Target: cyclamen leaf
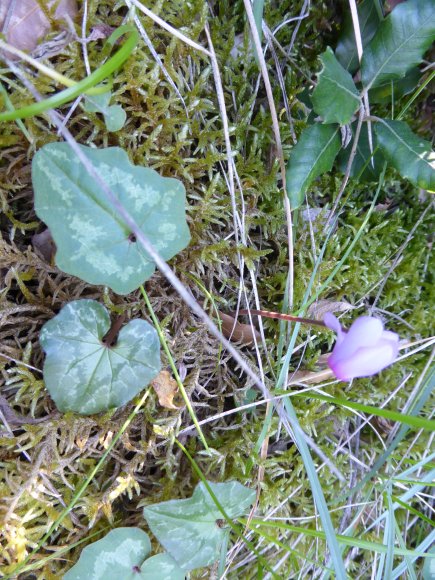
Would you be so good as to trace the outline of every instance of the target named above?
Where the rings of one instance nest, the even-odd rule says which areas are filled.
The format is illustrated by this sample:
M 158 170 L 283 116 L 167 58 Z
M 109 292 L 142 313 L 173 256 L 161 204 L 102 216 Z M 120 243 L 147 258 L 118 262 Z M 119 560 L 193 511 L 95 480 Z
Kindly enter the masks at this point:
M 218 559 L 221 545 L 229 532 L 229 528 L 220 528 L 215 521 L 222 518 L 222 516 L 202 481 L 196 488 L 190 499 L 174 500 L 148 506 L 144 510 L 144 516 L 150 528 L 159 541 L 183 569 L 188 570 L 210 565 Z M 222 483 L 207 482 L 229 518 L 234 518 L 243 514 L 255 500 L 255 491 L 246 488 L 236 481 Z
M 362 83 L 366 89 L 382 85 L 391 80 L 395 80 L 404 77 L 409 70 L 419 64 L 423 55 L 435 39 L 435 3 L 431 0 L 408 0 L 407 2 L 399 4 L 392 12 L 380 25 L 376 34 L 364 52 L 361 65 Z
M 110 101 L 112 97 L 111 92 L 107 92 L 100 95 L 95 95 L 91 97 L 86 97 L 84 107 L 87 112 L 98 112 L 103 114 L 107 130 L 111 132 L 115 132 L 121 129 L 124 125 L 126 118 L 126 114 L 120 105 L 110 105 Z
M 109 314 L 104 306 L 93 300 L 77 300 L 69 303 L 52 319 L 43 325 L 40 335 L 40 342 L 46 354 L 43 372 L 45 385 L 59 410 L 63 412 L 72 411 L 85 415 L 96 413 L 124 405 L 148 385 L 160 370 L 160 348 L 157 332 L 147 321 L 138 319 L 130 321 L 119 333 L 118 339 L 114 347 L 107 346 L 101 341 L 110 328 Z
M 159 554 L 150 558 L 147 558 L 151 550 L 151 544 L 148 535 L 142 530 L 138 528 L 118 528 L 109 532 L 104 538 L 91 544 L 83 549 L 78 562 L 63 576 L 63 580 L 156 580 L 184 580 L 185 574 L 171 557 L 167 554 Z
M 435 152 L 432 151 L 430 143 L 422 139 L 413 133 L 406 123 L 398 121 L 389 121 L 380 119 L 376 124 L 375 128 L 379 145 L 385 157 L 395 169 L 399 172 L 402 177 L 409 179 L 414 185 L 433 192 L 435 191 Z
M 357 72 L 359 64 L 357 49 L 355 39 L 355 34 L 350 10 L 347 10 L 345 16 L 343 25 L 339 40 L 335 52 L 335 56 L 342 66 L 351 73 Z M 375 5 L 378 0 L 363 0 L 357 7 L 358 17 L 360 28 L 363 48 L 365 48 L 375 34 L 381 21 L 380 15 Z
M 136 289 L 154 273 L 155 264 L 133 237 L 128 226 L 113 208 L 99 187 L 88 174 L 67 143 L 51 143 L 41 148 L 34 157 L 32 165 L 32 177 L 35 193 L 35 209 L 38 216 L 48 225 L 57 247 L 56 263 L 61 270 L 81 278 L 89 283 L 108 286 L 120 294 L 127 294 Z M 183 184 L 176 179 L 162 177 L 152 169 L 134 166 L 123 149 L 116 147 L 101 149 L 79 146 L 83 152 L 163 258 L 169 259 L 188 245 L 190 237 L 185 214 L 185 190 Z
M 324 173 L 330 170 L 337 155 L 341 147 L 339 135 L 339 127 L 335 125 L 326 125 L 316 124 L 304 129 L 297 144 L 293 149 L 287 167 L 286 177 L 287 185 L 287 191 L 290 201 L 292 209 L 297 209 L 303 202 L 305 193 L 314 179 Z
M 335 57 L 332 50 L 329 46 L 324 53 L 320 56 L 323 66 L 322 70 L 318 76 L 318 83 L 312 95 L 312 101 L 314 109 L 323 119 L 323 123 L 338 123 L 342 125 L 348 124 L 360 105 L 360 100 L 358 92 L 350 74 L 342 67 Z

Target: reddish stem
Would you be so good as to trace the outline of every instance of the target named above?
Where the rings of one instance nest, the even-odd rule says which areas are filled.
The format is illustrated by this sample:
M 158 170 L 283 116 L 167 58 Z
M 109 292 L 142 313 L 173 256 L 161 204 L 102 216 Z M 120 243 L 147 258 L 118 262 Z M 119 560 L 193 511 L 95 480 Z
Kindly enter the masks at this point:
M 293 322 L 297 322 L 324 327 L 326 326 L 322 321 L 294 316 L 286 314 L 276 312 L 261 310 L 256 310 L 253 309 L 249 310 L 239 310 L 238 313 L 240 315 L 246 315 L 250 314 L 268 318 L 277 319 Z

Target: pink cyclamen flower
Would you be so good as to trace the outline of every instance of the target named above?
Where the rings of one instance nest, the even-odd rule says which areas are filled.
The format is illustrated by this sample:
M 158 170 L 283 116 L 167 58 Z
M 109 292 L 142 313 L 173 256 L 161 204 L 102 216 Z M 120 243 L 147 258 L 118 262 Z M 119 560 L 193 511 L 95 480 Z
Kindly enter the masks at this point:
M 376 318 L 368 316 L 363 316 L 356 319 L 347 332 L 343 330 L 338 319 L 332 313 L 327 313 L 324 318 L 325 325 L 337 333 L 337 340 L 332 353 L 328 360 L 328 365 L 339 380 L 346 381 L 359 377 L 367 377 L 377 373 L 391 364 L 396 358 L 398 353 L 399 337 L 396 333 L 384 330 L 382 322 Z

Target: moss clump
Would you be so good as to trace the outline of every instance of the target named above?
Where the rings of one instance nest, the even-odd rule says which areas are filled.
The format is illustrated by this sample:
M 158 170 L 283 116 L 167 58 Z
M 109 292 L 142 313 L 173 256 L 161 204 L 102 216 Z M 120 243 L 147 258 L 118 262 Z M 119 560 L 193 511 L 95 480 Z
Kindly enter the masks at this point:
M 192 244 L 170 263 L 192 294 L 214 315 L 209 296 L 221 310 L 235 310 L 242 279 L 250 297 L 254 278 L 261 305 L 271 310 L 282 309 L 288 274 L 287 236 L 270 114 L 251 48 L 241 0 L 216 2 L 172 0 L 155 4 L 153 11 L 192 39 L 205 45 L 204 24 L 208 21 L 221 72 L 237 176 L 236 205 L 245 227 L 246 245 L 235 238 L 233 213 L 226 177 L 226 147 L 210 60 L 140 15 L 142 25 L 174 83 L 170 83 L 143 41 L 113 80 L 113 101 L 122 105 L 128 116 L 123 130 L 108 134 L 101 116 L 75 108 L 67 125 L 79 143 L 98 147 L 116 145 L 126 148 L 133 163 L 150 165 L 164 175 L 180 178 L 186 186 Z M 0 357 L 2 412 L 8 420 L 1 432 L 0 494 L 2 498 L 2 565 L 6 574 L 25 558 L 74 495 L 132 409 L 132 404 L 109 415 L 88 417 L 58 414 L 43 387 L 41 371 L 43 359 L 38 340 L 39 329 L 68 301 L 90 297 L 104 302 L 113 313 L 125 312 L 128 317 L 148 317 L 139 292 L 123 297 L 68 276 L 37 254 L 31 236 L 45 227 L 34 216 L 29 164 L 35 149 L 58 138 L 44 115 L 25 120 L 32 145 L 16 123 L 0 124 L 0 141 L 5 145 L 0 162 L 1 204 L 0 268 L 5 280 L 0 292 L 0 339 L 5 359 Z M 410 340 L 433 335 L 430 307 L 434 284 L 428 255 L 433 227 L 429 211 L 421 217 L 429 201 L 390 172 L 359 242 L 331 283 L 321 292 L 321 299 L 345 300 L 359 308 L 343 318 L 344 324 L 371 307 L 393 329 Z M 174 430 L 191 424 L 187 410 L 164 411 L 152 395 L 111 453 L 73 511 L 50 539 L 51 550 L 73 545 L 93 532 L 104 532 L 111 526 L 144 526 L 140 506 L 190 495 L 198 479 L 188 462 L 168 437 Z M 264 426 L 264 405 L 221 417 L 203 427 L 213 454 L 206 456 L 193 429 L 182 440 L 207 477 L 216 481 L 234 478 L 247 485 L 256 485 L 258 468 L 263 469 L 259 511 L 314 526 L 315 508 L 301 457 L 293 442 L 284 435 L 276 418 L 271 421 L 267 456 L 260 459 L 256 445 Z M 158 272 L 146 286 L 177 365 L 186 369 L 185 385 L 200 421 L 237 407 L 253 394 L 251 384 Z M 293 399 L 302 426 L 345 476 L 344 485 L 325 467 L 319 471 L 327 502 L 332 505 L 363 470 L 360 463 L 372 464 L 390 435 L 386 432 L 375 433 L 369 422 L 347 447 L 343 442 L 358 430 L 362 420 L 349 412 L 308 397 Z M 308 120 L 302 94 L 325 46 L 333 43 L 339 17 L 332 2 L 313 7 L 308 18 L 303 19 L 283 70 L 285 91 L 294 117 L 292 127 L 284 115 L 281 90 L 270 53 L 266 54 L 280 118 L 280 127 L 286 156 Z M 300 306 L 325 237 L 322 221 L 339 190 L 341 175 L 335 171 L 319 179 L 310 190 L 309 204 L 324 211 L 313 225 L 314 235 L 300 213 L 294 239 L 295 271 L 294 305 Z M 387 407 L 402 410 L 428 359 L 423 351 L 376 376 L 350 386 L 333 384 L 327 391 L 373 405 L 381 405 L 398 385 L 404 385 Z M 346 203 L 341 204 L 339 223 L 329 239 L 312 292 L 324 284 L 365 220 L 376 186 L 350 182 Z M 315 369 L 320 355 L 331 349 L 331 333 L 300 330 L 290 368 Z M 39 578 L 57 578 L 77 560 L 83 544 L 48 562 L 39 559 L 51 553 L 44 549 L 31 560 Z M 272 320 L 264 321 L 268 353 L 262 352 L 267 385 L 273 389 L 278 361 L 279 324 Z M 126 9 L 107 1 L 89 2 L 88 30 L 99 23 L 114 27 L 121 25 Z M 73 41 L 51 63 L 62 74 L 78 79 L 85 75 L 81 45 Z M 300 536 L 296 554 L 292 553 L 279 570 L 283 577 L 294 577 L 308 558 L 317 559 L 311 540 Z M 403 469 L 424 456 L 428 439 L 422 434 L 408 454 L 410 439 L 404 439 L 390 458 L 391 466 L 400 461 Z M 290 16 L 285 3 L 266 3 L 266 20 L 272 30 Z M 15 108 L 32 101 L 24 89 L 16 89 L 12 75 L 1 74 Z M 101 64 L 101 40 L 86 45 L 92 70 Z M 275 38 L 284 47 L 291 45 L 295 24 L 281 28 Z M 58 87 L 40 75 L 33 80 L 40 94 L 49 95 Z M 288 546 L 299 537 L 288 530 L 269 531 Z M 284 555 L 271 542 L 265 556 L 272 566 Z M 243 578 L 256 578 L 257 570 L 254 557 L 243 565 Z M 240 353 L 253 368 L 258 368 L 253 349 L 241 348 Z M 231 577 L 238 578 L 245 551 L 234 560 Z M 373 553 L 358 556 L 358 571 L 371 564 Z M 344 529 L 341 510 L 331 513 L 336 529 Z M 357 531 L 362 533 L 371 516 L 363 514 Z M 407 512 L 401 509 L 395 514 L 399 526 L 405 521 Z M 418 119 L 422 99 L 407 114 Z M 417 538 L 426 525 L 420 522 L 412 528 Z M 31 421 L 13 422 L 14 413 L 25 416 Z M 290 7 L 293 16 L 303 7 L 300 1 Z M 358 448 L 359 463 L 348 457 Z M 373 532 L 372 541 L 383 541 Z M 246 265 L 240 272 L 240 257 Z

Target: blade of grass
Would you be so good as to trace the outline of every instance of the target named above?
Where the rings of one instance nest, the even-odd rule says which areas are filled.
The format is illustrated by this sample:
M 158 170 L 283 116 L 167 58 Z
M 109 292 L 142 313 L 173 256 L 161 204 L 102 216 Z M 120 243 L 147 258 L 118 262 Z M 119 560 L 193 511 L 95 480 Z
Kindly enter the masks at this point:
M 408 555 L 403 557 L 407 566 L 408 578 L 411 580 L 418 580 L 412 563 Z M 392 519 L 393 517 L 394 523 L 396 536 L 401 549 L 406 549 L 402 536 L 402 534 L 393 512 Z
M 138 413 L 146 400 L 150 392 L 150 388 L 148 388 L 122 426 L 110 442 L 98 462 L 75 493 L 70 502 L 53 523 L 45 534 L 35 547 L 18 566 L 14 569 L 12 573 L 5 576 L 3 580 L 10 580 L 16 577 L 27 564 L 32 557 L 36 555 L 38 551 L 42 548 L 53 533 L 68 515 L 72 510 L 84 493 L 89 485 L 103 465 L 106 459 L 114 447 Z M 40 567 L 39 559 L 34 567 Z
M 341 495 L 337 498 L 335 503 L 343 503 L 347 498 L 350 493 L 358 493 L 377 473 L 401 442 L 406 436 L 411 427 L 406 424 L 402 424 L 397 434 L 387 448 L 375 462 L 370 470 L 353 489 L 346 493 Z M 434 350 L 421 376 L 423 377 L 428 373 L 425 380 L 422 379 L 422 386 L 417 393 L 414 400 L 411 404 L 408 414 L 414 416 L 418 415 L 429 399 L 435 386 L 435 367 L 430 367 L 435 354 Z
M 50 109 L 56 108 L 76 98 L 106 79 L 120 67 L 130 56 L 137 44 L 139 36 L 137 30 L 133 27 L 129 25 L 125 25 L 114 31 L 107 41 L 109 45 L 113 44 L 122 35 L 128 35 L 126 40 L 115 54 L 91 74 L 74 85 L 48 98 L 19 109 L 13 111 L 0 113 L 0 122 L 27 118 L 40 114 Z
M 178 371 L 161 327 L 144 287 L 141 284 L 140 291 L 147 307 L 163 348 L 168 359 L 171 368 L 183 399 L 200 438 L 206 450 L 209 452 L 210 450 L 207 444 L 205 437 L 199 424 L 195 413 L 180 377 Z
M 413 562 L 420 557 L 428 557 L 433 558 L 435 554 L 431 554 L 425 551 L 430 549 L 433 545 L 435 541 L 435 531 L 433 531 L 416 547 L 415 554 L 409 557 L 412 563 Z M 402 562 L 400 565 L 393 569 L 391 579 L 395 580 L 401 576 L 402 576 L 405 571 L 407 566 L 406 562 Z M 424 556 L 418 555 L 416 554 L 421 554 L 421 552 L 425 552 Z
M 269 527 L 277 529 L 283 529 L 309 537 L 319 538 L 326 541 L 326 535 L 324 531 L 306 528 L 269 520 L 263 520 L 255 518 L 251 520 L 249 527 L 257 533 L 257 529 L 253 526 L 258 526 Z M 375 542 L 358 538 L 353 538 L 343 535 L 338 534 L 337 539 L 343 545 L 364 550 L 371 551 L 382 554 L 386 554 L 389 546 Z M 399 556 L 403 556 L 429 558 L 435 558 L 435 555 L 428 554 L 423 551 L 419 551 L 399 548 L 394 546 L 394 555 Z M 244 525 L 248 520 L 244 518 L 239 518 L 238 521 Z
M 435 520 L 432 520 L 425 515 L 420 511 L 413 507 L 408 503 L 403 501 L 398 497 L 394 495 L 392 495 L 392 497 L 395 503 L 402 507 L 414 515 L 415 515 L 433 527 L 435 527 Z M 425 485 L 429 486 L 429 484 Z
M 41 62 L 31 57 L 26 53 L 20 50 L 0 39 L 0 48 L 9 53 L 11 53 L 28 63 L 45 75 L 57 82 L 67 87 L 73 87 L 79 83 L 65 76 L 53 69 L 45 65 Z M 86 94 L 91 95 L 100 94 L 107 91 L 109 87 L 97 87 L 86 90 Z
M 193 469 L 205 486 L 211 498 L 231 529 L 257 557 L 264 567 L 275 577 L 277 576 L 270 567 L 268 563 L 259 553 L 254 546 L 244 535 L 243 528 L 235 524 L 231 518 L 226 513 L 207 481 L 199 466 L 184 446 L 175 438 L 174 440 L 177 445 L 187 457 Z
M 408 425 L 416 429 L 425 429 L 431 431 L 435 431 L 435 420 L 431 420 L 397 412 L 366 405 L 354 402 L 341 398 L 322 395 L 313 390 L 309 396 L 315 399 L 334 404 L 351 409 L 358 410 L 369 414 L 381 417 Z M 294 396 L 307 396 L 303 393 L 298 393 Z

